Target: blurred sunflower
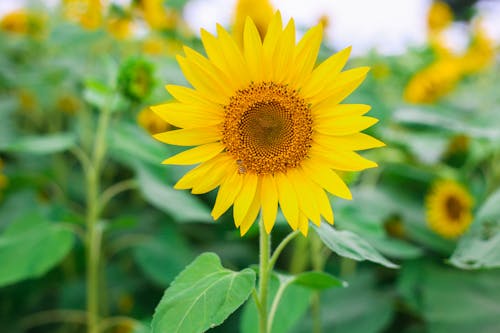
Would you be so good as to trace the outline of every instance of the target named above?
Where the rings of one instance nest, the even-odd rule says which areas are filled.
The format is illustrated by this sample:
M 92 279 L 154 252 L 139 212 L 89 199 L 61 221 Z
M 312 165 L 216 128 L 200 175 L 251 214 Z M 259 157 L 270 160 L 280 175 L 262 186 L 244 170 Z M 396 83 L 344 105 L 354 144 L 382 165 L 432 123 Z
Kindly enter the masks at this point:
M 470 74 L 478 72 L 491 66 L 495 60 L 495 46 L 493 40 L 491 40 L 479 23 L 474 26 L 471 43 L 464 55 L 461 57 L 462 65 L 464 74 Z
M 167 131 L 171 126 L 161 118 L 154 112 L 149 108 L 145 108 L 141 110 L 137 116 L 137 121 L 139 125 L 151 134 L 155 134 Z
M 7 32 L 19 34 L 24 35 L 39 36 L 43 34 L 45 23 L 45 17 L 42 15 L 21 9 L 9 13 L 2 17 L 0 21 L 0 29 Z
M 408 102 L 417 104 L 421 103 L 426 104 L 434 103 L 452 90 L 461 77 L 462 73 L 462 67 L 455 58 L 450 58 L 437 61 L 414 75 L 410 80 L 407 85 L 404 92 L 404 99 Z
M 434 184 L 426 198 L 426 208 L 427 222 L 430 228 L 438 234 L 446 238 L 455 238 L 463 234 L 468 228 L 472 220 L 471 210 L 473 205 L 473 199 L 466 189 L 462 186 L 454 181 L 448 180 L 441 180 Z
M 357 171 L 377 166 L 377 164 L 358 155 L 355 151 L 384 146 L 381 141 L 360 132 L 376 123 L 378 119 L 362 116 L 371 109 L 368 105 L 340 104 L 365 78 L 369 68 L 364 67 L 341 72 L 350 54 L 350 48 L 341 51 L 314 68 L 322 37 L 322 25 L 314 26 L 296 45 L 294 20 L 290 20 L 283 31 L 281 16 L 278 12 L 272 19 L 263 42 L 256 26 L 249 17 L 245 24 L 242 50 L 227 31 L 219 25 L 217 37 L 202 29 L 202 41 L 208 58 L 185 46 L 185 55 L 177 58 L 183 72 L 194 89 L 169 84 L 166 88 L 177 101 L 152 107 L 165 121 L 180 128 L 155 135 L 156 139 L 165 143 L 183 146 L 197 146 L 164 160 L 165 164 L 188 165 L 202 163 L 180 178 L 175 189 L 191 189 L 194 194 L 205 193 L 220 187 L 212 213 L 213 218 L 217 219 L 232 206 L 235 224 L 244 236 L 260 212 L 267 232 L 272 230 L 279 205 L 292 230 L 299 229 L 305 236 L 308 231 L 308 219 L 319 226 L 322 217 L 333 224 L 333 213 L 325 190 L 342 198 L 351 199 L 351 192 L 334 170 Z
M 436 1 L 432 3 L 432 4 L 429 10 L 427 18 L 427 23 L 428 29 L 431 33 L 434 32 L 438 32 L 448 27 L 453 21 L 453 13 L 450 7 L 447 3 L 440 1 Z

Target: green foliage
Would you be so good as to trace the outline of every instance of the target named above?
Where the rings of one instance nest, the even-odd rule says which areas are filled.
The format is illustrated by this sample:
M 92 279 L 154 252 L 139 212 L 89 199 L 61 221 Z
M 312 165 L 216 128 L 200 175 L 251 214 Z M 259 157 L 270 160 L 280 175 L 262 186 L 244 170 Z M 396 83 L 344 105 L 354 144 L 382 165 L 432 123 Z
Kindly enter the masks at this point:
M 61 133 L 57 134 L 40 136 L 27 136 L 8 142 L 3 142 L 0 146 L 0 151 L 16 153 L 39 154 L 52 154 L 64 151 L 74 146 L 76 142 L 76 136 L 72 133 Z
M 72 232 L 66 228 L 48 221 L 38 213 L 26 213 L 20 218 L 16 220 L 5 230 L 0 235 L 0 283 L 0 287 L 26 279 L 39 277 L 58 264 L 68 253 L 71 249 L 73 245 L 74 236 Z
M 495 268 L 500 268 L 500 189 L 490 196 L 477 212 L 472 228 L 459 242 L 455 251 L 449 261 L 455 266 L 466 269 Z
M 255 284 L 255 272 L 249 268 L 238 272 L 223 268 L 217 255 L 209 252 L 201 255 L 176 277 L 170 288 L 166 291 L 155 312 L 152 323 L 152 332 L 174 332 L 190 333 L 203 332 L 220 324 L 248 298 Z
M 368 243 L 368 242 L 357 235 L 349 231 L 339 231 L 334 228 L 329 226 L 325 223 L 323 223 L 318 227 L 313 227 L 325 245 L 331 250 L 341 256 L 360 261 L 367 260 L 378 263 L 390 268 L 397 268 L 398 266 L 385 258 Z

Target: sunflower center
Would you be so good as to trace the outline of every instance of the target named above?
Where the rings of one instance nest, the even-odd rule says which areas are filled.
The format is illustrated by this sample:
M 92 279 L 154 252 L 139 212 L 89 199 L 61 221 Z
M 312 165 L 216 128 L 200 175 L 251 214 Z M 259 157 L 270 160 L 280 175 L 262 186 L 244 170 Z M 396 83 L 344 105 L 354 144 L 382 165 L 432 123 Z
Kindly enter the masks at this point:
M 227 150 L 235 159 L 241 173 L 250 172 L 258 174 L 271 174 L 277 172 L 285 172 L 290 168 L 297 167 L 306 156 L 312 141 L 312 119 L 310 109 L 297 92 L 284 85 L 268 82 L 257 84 L 252 83 L 247 88 L 239 90 L 231 98 L 229 104 L 225 106 L 225 117 L 223 129 L 223 141 Z
M 446 207 L 446 211 L 449 218 L 453 220 L 457 220 L 460 218 L 462 211 L 462 203 L 455 197 L 452 196 L 448 198 L 447 199 L 445 203 Z

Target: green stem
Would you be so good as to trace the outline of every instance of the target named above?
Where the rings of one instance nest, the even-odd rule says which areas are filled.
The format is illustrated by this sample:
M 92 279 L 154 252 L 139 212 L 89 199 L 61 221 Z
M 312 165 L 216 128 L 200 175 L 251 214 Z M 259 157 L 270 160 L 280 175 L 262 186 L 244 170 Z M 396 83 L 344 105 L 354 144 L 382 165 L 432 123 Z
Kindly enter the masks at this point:
M 313 270 L 318 271 L 323 271 L 324 269 L 325 261 L 322 255 L 323 245 L 321 240 L 317 234 L 313 233 L 310 237 L 311 237 L 311 261 Z M 321 304 L 320 294 L 317 290 L 312 297 L 312 304 L 311 304 L 313 327 L 313 333 L 322 333 Z
M 289 284 L 290 283 L 281 283 L 277 291 L 270 309 L 268 323 L 268 332 L 271 332 L 272 330 L 273 321 L 277 310 L 281 299 L 285 291 Z
M 86 225 L 87 229 L 86 242 L 86 251 L 87 269 L 86 273 L 87 287 L 87 311 L 88 333 L 98 333 L 99 321 L 99 276 L 100 254 L 102 230 L 98 225 L 100 206 L 99 202 L 100 180 L 102 164 L 106 151 L 106 131 L 108 127 L 110 119 L 110 114 L 109 110 L 102 110 L 99 117 L 95 140 L 90 165 L 93 167 L 83 168 L 86 172 L 87 198 L 87 210 Z
M 267 311 L 269 282 L 270 278 L 269 262 L 270 260 L 270 237 L 267 233 L 264 226 L 263 219 L 260 217 L 259 224 L 260 241 L 259 244 L 260 251 L 259 274 L 259 301 L 260 305 L 259 314 L 259 333 L 268 333 L 268 315 Z
M 270 260 L 269 265 L 269 270 L 272 271 L 276 262 L 279 257 L 281 253 L 288 243 L 294 239 L 300 232 L 299 230 L 296 230 L 285 237 L 276 248 L 273 253 Z

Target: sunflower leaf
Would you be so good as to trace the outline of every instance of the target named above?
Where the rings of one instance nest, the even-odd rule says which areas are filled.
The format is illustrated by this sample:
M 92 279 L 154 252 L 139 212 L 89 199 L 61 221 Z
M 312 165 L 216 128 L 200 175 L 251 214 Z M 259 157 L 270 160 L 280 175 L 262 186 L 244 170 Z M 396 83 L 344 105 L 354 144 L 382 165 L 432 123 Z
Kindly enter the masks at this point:
M 313 227 L 325 245 L 331 250 L 339 255 L 358 261 L 368 260 L 385 266 L 391 268 L 397 268 L 398 266 L 385 258 L 372 246 L 365 240 L 356 234 L 346 230 L 340 231 L 323 223 L 319 227 L 315 226 Z
M 170 332 L 175 333 L 193 333 L 204 332 L 210 328 L 220 325 L 225 319 L 245 302 L 255 285 L 255 272 L 248 268 L 238 272 L 226 269 L 221 265 L 219 257 L 212 253 L 204 253 L 197 258 L 185 269 L 178 275 L 170 287 L 166 291 L 155 311 L 152 323 L 152 333 Z
M 71 249 L 73 244 L 73 236 L 72 232 L 56 224 L 50 223 L 37 213 L 29 213 L 9 225 L 0 237 L 0 287 L 14 283 L 21 280 L 38 277 L 44 274 L 62 260 Z
M 4 151 L 18 153 L 43 154 L 52 154 L 67 150 L 76 144 L 76 136 L 71 133 L 61 133 L 57 134 L 38 136 L 26 136 L 1 145 L 0 146 L 0 151 Z
M 490 196 L 479 210 L 470 230 L 459 242 L 457 247 L 450 259 L 450 263 L 458 267 L 465 269 L 470 269 L 491 268 L 500 267 L 500 207 L 498 204 L 500 201 L 500 189 Z

